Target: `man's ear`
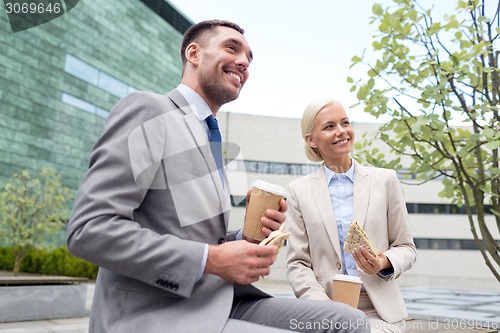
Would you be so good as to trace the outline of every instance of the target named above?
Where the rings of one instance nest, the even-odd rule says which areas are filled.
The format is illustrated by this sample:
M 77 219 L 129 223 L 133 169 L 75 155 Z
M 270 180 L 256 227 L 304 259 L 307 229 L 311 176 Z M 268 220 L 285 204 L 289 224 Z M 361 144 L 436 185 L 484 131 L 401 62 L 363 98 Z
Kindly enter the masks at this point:
M 192 42 L 186 48 L 185 52 L 186 60 L 196 66 L 198 64 L 199 60 L 200 47 L 198 43 Z

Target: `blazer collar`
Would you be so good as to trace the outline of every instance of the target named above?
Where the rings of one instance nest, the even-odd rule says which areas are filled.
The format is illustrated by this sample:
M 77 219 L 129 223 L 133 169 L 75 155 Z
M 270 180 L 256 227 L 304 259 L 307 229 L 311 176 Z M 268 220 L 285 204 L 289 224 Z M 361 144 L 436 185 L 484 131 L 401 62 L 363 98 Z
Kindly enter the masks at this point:
M 199 120 L 182 94 L 176 88 L 167 95 L 176 106 L 185 114 L 184 118 L 187 125 L 191 133 L 195 140 L 198 147 L 208 146 L 207 136 L 205 134 Z M 201 149 L 201 152 L 206 160 L 209 161 L 213 159 L 209 150 Z M 216 167 L 215 163 L 208 163 L 211 170 Z
M 355 165 L 354 178 L 354 193 L 353 218 L 363 227 L 365 223 L 370 195 L 370 178 L 369 168 L 366 167 L 360 164 L 355 160 L 353 159 Z
M 342 258 L 342 252 L 340 248 L 340 244 L 335 214 L 331 202 L 325 171 L 322 164 L 318 171 L 312 174 L 313 184 L 312 193 L 317 193 L 317 200 L 315 200 L 316 206 L 322 221 L 333 246 L 339 258 Z

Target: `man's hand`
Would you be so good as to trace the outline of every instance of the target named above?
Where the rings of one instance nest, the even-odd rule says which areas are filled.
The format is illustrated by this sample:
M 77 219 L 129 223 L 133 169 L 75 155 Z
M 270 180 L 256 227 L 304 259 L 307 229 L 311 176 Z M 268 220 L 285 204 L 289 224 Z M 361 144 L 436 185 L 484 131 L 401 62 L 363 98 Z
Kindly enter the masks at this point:
M 266 237 L 270 235 L 271 232 L 279 229 L 281 225 L 285 220 L 285 213 L 288 208 L 285 198 L 280 201 L 280 207 L 278 211 L 270 209 L 266 210 L 265 215 L 260 219 L 263 225 L 262 230 Z M 248 208 L 251 192 L 251 188 L 247 193 L 246 202 Z
M 283 198 L 280 202 L 280 207 L 279 211 L 274 210 L 270 209 L 266 210 L 265 215 L 261 219 L 263 226 L 262 230 L 266 236 L 269 236 L 271 232 L 279 229 L 281 225 L 285 220 L 285 213 L 288 208 L 286 201 Z
M 267 276 L 270 272 L 270 266 L 275 262 L 278 251 L 278 246 L 261 246 L 244 241 L 232 241 L 217 245 L 210 245 L 208 251 L 208 257 L 204 273 L 217 275 L 230 282 L 243 285 L 258 281 L 261 276 Z

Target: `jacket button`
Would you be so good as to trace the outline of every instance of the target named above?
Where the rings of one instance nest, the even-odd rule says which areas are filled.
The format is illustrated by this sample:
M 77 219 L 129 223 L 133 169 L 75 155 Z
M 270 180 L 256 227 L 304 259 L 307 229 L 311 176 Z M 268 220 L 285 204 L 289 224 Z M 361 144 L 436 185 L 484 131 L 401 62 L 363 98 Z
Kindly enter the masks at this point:
M 337 262 L 336 265 L 337 270 L 341 270 L 342 266 L 340 262 Z
M 219 238 L 217 242 L 218 242 L 219 245 L 225 243 L 226 241 L 226 239 L 224 238 Z

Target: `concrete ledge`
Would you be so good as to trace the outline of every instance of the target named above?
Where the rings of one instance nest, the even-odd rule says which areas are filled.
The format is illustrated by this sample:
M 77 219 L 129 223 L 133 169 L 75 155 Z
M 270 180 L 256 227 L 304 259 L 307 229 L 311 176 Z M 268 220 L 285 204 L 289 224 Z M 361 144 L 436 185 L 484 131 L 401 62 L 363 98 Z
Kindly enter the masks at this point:
M 8 276 L 0 275 L 0 286 L 10 286 L 33 285 L 54 285 L 67 284 L 87 282 L 90 280 L 86 278 L 73 277 L 59 276 L 31 275 L 14 275 Z
M 0 286 L 0 322 L 7 322 L 37 320 L 82 317 L 86 316 L 86 300 L 87 286 L 84 284 L 60 284 L 58 285 L 46 285 Z

